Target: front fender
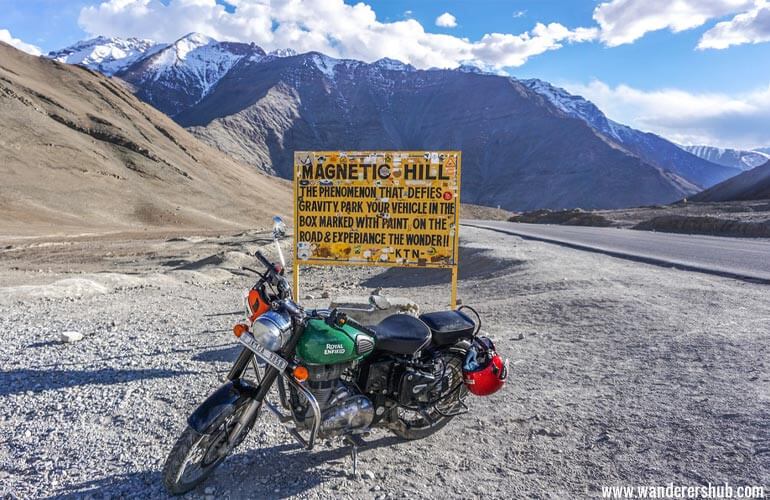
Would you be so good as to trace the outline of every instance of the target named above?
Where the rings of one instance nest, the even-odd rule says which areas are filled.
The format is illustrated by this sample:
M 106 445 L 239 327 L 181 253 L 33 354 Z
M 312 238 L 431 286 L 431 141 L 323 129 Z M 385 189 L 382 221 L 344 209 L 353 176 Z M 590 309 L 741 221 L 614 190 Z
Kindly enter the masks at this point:
M 239 378 L 233 381 L 229 381 L 221 386 L 204 401 L 188 418 L 187 422 L 195 431 L 201 434 L 209 434 L 213 428 L 212 425 L 217 422 L 233 413 L 237 407 L 245 401 L 252 399 L 256 396 L 257 388 Z

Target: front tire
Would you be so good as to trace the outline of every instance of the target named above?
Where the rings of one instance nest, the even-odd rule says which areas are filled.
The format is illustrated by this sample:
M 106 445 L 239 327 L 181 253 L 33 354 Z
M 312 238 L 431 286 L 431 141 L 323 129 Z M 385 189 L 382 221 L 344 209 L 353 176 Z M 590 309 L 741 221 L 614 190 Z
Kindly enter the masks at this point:
M 256 415 L 250 419 L 249 423 L 234 436 L 230 436 L 239 419 L 249 407 L 252 400 L 248 400 L 238 406 L 231 415 L 212 424 L 206 433 L 202 434 L 188 426 L 177 440 L 166 461 L 163 469 L 164 485 L 168 492 L 173 495 L 183 494 L 191 490 L 206 480 L 229 454 L 233 450 L 244 440 L 256 420 Z

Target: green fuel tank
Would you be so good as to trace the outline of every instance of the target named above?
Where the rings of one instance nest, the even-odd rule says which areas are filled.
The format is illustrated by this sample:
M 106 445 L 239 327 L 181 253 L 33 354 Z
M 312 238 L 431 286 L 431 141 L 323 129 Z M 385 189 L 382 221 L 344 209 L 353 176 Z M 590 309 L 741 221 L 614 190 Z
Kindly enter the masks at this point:
M 306 327 L 297 345 L 297 356 L 306 365 L 330 365 L 350 362 L 361 359 L 373 351 L 376 339 L 347 324 L 338 327 L 329 325 L 322 319 L 312 319 L 307 322 Z

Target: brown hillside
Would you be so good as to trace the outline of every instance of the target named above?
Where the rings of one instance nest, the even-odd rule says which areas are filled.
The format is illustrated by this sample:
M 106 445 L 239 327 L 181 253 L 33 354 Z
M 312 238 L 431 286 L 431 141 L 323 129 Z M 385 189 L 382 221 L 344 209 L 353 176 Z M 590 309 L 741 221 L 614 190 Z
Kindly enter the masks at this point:
M 235 228 L 265 226 L 274 212 L 289 216 L 291 208 L 289 183 L 256 172 L 201 143 L 163 114 L 138 100 L 119 83 L 83 68 L 31 56 L 0 42 L 0 215 L 0 235 L 44 235 L 155 229 L 172 230 L 227 230 Z

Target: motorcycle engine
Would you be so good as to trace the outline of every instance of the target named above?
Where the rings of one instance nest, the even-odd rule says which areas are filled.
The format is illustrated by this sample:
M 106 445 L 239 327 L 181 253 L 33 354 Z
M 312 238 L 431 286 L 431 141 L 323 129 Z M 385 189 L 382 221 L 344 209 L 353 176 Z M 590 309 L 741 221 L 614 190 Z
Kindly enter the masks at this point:
M 365 396 L 359 393 L 353 385 L 342 380 L 343 372 L 351 365 L 341 364 L 308 367 L 309 375 L 306 386 L 318 402 L 321 412 L 321 425 L 318 437 L 329 437 L 369 426 L 374 418 L 374 408 L 372 402 Z M 299 426 L 309 428 L 313 421 L 313 412 L 307 400 L 302 393 L 292 388 L 291 395 L 291 403 L 293 412 Z

